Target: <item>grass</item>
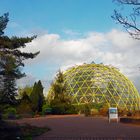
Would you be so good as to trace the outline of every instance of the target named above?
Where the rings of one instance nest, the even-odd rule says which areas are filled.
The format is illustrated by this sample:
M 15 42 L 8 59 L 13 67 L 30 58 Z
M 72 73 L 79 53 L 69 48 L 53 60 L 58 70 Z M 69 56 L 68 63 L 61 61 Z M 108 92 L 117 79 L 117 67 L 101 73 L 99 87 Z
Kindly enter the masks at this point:
M 28 125 L 30 124 L 25 124 L 21 126 L 17 124 L 9 122 L 0 121 L 0 140 L 32 140 L 33 138 L 42 134 L 45 132 L 49 131 L 50 129 L 46 127 L 39 127 Z

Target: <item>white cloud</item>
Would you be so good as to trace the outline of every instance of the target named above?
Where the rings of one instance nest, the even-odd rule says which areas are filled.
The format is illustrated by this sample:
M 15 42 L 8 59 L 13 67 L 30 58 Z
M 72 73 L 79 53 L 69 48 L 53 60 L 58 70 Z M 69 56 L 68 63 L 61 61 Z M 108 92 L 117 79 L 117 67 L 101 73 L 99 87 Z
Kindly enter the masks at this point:
M 140 49 L 139 44 L 140 46 L 140 42 L 129 37 L 127 33 L 117 30 L 113 29 L 113 30 L 107 33 L 89 32 L 85 37 L 81 37 L 74 39 L 70 39 L 68 40 L 64 39 L 57 34 L 49 34 L 45 33 L 45 34 L 40 36 L 27 45 L 27 49 L 24 50 L 28 51 L 32 51 L 34 52 L 40 50 L 40 54 L 34 60 L 26 62 L 27 66 L 33 67 L 38 65 L 43 64 L 43 67 L 38 66 L 38 69 L 46 69 L 46 77 L 50 76 L 49 67 L 54 68 L 55 73 L 59 68 L 65 69 L 69 66 L 82 63 L 87 62 L 87 63 L 93 61 L 98 62 L 102 62 L 107 65 L 110 64 L 120 69 L 121 72 L 123 73 L 135 82 L 140 82 L 140 74 L 138 69 L 140 62 L 139 55 Z M 54 72 L 50 74 L 54 75 Z
M 80 36 L 82 34 L 76 31 L 74 31 L 70 29 L 66 29 L 62 32 L 64 32 L 64 34 L 75 37 L 76 36 Z
M 132 39 L 128 34 L 128 33 L 117 30 L 113 29 L 115 30 L 113 30 L 110 32 L 106 34 L 107 39 L 109 40 L 112 45 L 113 46 L 117 48 L 115 49 L 114 47 L 114 50 L 123 51 L 131 51 L 128 49 L 131 49 L 137 47 L 139 45 L 139 41 L 137 40 Z

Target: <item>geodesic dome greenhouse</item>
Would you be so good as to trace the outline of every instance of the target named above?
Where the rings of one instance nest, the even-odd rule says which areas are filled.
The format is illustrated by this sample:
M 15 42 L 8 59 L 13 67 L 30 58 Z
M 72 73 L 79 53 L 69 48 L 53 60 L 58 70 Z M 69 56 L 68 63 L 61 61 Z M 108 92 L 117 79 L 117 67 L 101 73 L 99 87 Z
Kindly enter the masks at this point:
M 140 108 L 140 96 L 137 90 L 133 84 L 129 79 L 119 72 L 119 70 L 115 68 L 110 66 L 106 66 L 102 64 L 82 64 L 84 65 L 79 65 L 71 68 L 65 71 L 64 74 L 64 82 L 66 86 L 66 93 L 71 96 L 72 100 L 72 104 L 78 104 L 76 105 L 91 103 L 89 104 L 96 103 L 100 103 L 107 104 L 109 108 L 110 107 L 114 107 L 123 108 L 127 110 L 139 110 Z M 49 100 L 51 100 L 54 96 L 50 88 L 48 96 Z

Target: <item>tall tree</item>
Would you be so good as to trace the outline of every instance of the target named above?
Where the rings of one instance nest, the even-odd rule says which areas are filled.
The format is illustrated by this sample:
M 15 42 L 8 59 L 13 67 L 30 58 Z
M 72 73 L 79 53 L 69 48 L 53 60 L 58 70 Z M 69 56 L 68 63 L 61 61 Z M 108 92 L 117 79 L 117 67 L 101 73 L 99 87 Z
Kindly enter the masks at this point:
M 16 82 L 13 74 L 15 73 L 16 75 L 16 69 L 17 71 L 15 64 L 15 62 L 13 58 L 9 56 L 7 56 L 4 64 L 3 67 L 4 68 L 3 73 L 2 81 L 0 82 L 3 82 L 3 87 L 1 91 L 3 93 L 0 96 L 0 103 L 2 104 L 9 103 L 13 102 L 11 103 L 16 103 L 16 99 L 15 99 L 17 87 L 16 89 Z
M 32 104 L 32 110 L 35 112 L 41 112 L 42 111 L 42 107 L 44 102 L 43 87 L 41 82 L 39 79 L 38 83 L 35 82 L 33 89 L 30 95 L 30 97 Z
M 122 6 L 124 7 L 119 10 L 114 10 L 114 15 L 112 17 L 113 19 L 122 25 L 133 38 L 140 40 L 140 0 L 113 0 L 113 1 L 118 3 L 121 7 Z M 125 10 L 125 7 L 129 12 L 131 7 L 131 12 L 125 15 L 126 14 L 122 14 L 121 10 Z M 126 13 L 126 11 L 123 11 L 123 13 Z
M 41 112 L 42 111 L 42 107 L 45 100 L 43 92 L 43 86 L 40 80 L 38 82 L 38 92 L 39 96 L 38 105 L 38 112 Z
M 0 36 L 4 34 L 4 31 L 3 31 L 6 27 L 9 20 L 8 17 L 8 15 L 10 14 L 6 13 L 2 16 L 0 16 Z
M 52 113 L 55 114 L 67 114 L 70 109 L 73 109 L 74 111 L 74 107 L 71 104 L 71 100 L 70 96 L 66 94 L 66 85 L 64 81 L 64 76 L 62 72 L 60 70 L 56 76 L 55 80 L 52 84 L 52 92 L 54 96 L 54 97 L 50 102 L 50 104 L 52 109 Z
M 63 74 L 59 69 L 58 75 L 57 73 L 56 78 L 53 84 L 52 85 L 53 90 L 55 98 L 56 97 L 57 98 L 61 97 L 61 99 L 64 95 L 66 91 L 66 87 L 64 83 L 64 78 Z
M 15 37 L 17 36 L 9 37 L 5 35 L 4 34 L 4 30 L 6 27 L 9 20 L 8 13 L 7 13 L 0 17 L 0 76 L 1 78 L 0 83 L 1 87 L 0 96 L 0 103 L 11 104 L 15 104 L 16 100 L 15 96 L 17 95 L 16 80 L 25 76 L 25 75 L 26 74 L 21 72 L 21 67 L 24 67 L 24 63 L 23 61 L 30 58 L 32 59 L 38 55 L 39 53 L 40 52 L 33 53 L 29 53 L 23 52 L 19 49 L 27 47 L 26 46 L 26 43 L 28 43 L 32 41 L 35 37 L 36 36 L 30 37 Z

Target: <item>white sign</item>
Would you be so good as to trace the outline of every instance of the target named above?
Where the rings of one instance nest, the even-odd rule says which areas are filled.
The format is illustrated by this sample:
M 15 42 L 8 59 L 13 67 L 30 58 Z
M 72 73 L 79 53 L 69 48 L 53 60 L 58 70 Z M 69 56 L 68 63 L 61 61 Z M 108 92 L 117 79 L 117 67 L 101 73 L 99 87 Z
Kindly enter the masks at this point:
M 117 108 L 110 107 L 109 110 L 109 115 L 108 113 L 109 117 L 109 123 L 111 119 L 117 119 L 117 123 L 118 121 L 118 112 Z

